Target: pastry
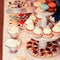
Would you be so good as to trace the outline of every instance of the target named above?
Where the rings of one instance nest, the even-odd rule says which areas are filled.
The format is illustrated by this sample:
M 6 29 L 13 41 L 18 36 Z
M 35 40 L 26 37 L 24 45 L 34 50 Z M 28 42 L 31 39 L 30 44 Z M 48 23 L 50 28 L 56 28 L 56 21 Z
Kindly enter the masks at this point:
M 42 37 L 42 29 L 38 27 L 34 27 L 36 28 L 33 30 L 34 37 L 38 37 L 36 38 Z
M 56 10 L 56 3 L 52 2 L 50 3 L 48 3 L 49 9 L 48 11 L 53 12 Z
M 45 53 L 44 49 L 40 49 L 39 54 L 40 57 L 44 58 L 46 56 Z
M 40 7 L 42 10 L 48 10 L 49 8 L 50 7 L 46 4 L 41 4 Z
M 60 27 L 58 26 L 54 26 L 52 29 L 54 36 L 59 36 L 60 34 Z
M 50 48 L 46 47 L 48 48 L 45 48 L 45 53 L 46 53 L 50 52 Z
M 52 57 L 53 55 L 53 53 L 51 52 L 49 52 L 45 54 L 49 57 Z
M 53 36 L 52 31 L 48 26 L 47 27 L 43 29 L 43 37 L 47 38 L 51 38 Z
M 53 46 L 54 45 L 58 45 L 58 42 L 54 41 L 52 41 Z

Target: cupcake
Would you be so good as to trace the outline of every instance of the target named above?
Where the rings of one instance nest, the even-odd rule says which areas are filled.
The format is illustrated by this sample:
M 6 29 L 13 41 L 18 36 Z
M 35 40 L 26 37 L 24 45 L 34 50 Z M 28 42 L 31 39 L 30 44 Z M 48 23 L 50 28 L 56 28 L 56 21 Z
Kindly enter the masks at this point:
M 17 26 L 13 26 L 8 29 L 8 33 L 10 34 L 12 38 L 18 38 L 19 34 L 19 32 L 20 32 L 18 27 Z
M 52 29 L 54 36 L 60 36 L 60 27 L 58 26 L 54 26 Z
M 38 27 L 35 27 L 34 31 L 33 29 L 34 37 L 40 38 L 38 37 L 42 37 L 42 29 Z
M 49 9 L 48 11 L 53 12 L 56 10 L 56 3 L 52 2 L 50 3 L 48 3 Z
M 31 34 L 34 28 L 34 25 L 32 20 L 28 19 L 29 20 L 25 21 L 25 24 L 26 30 L 30 32 Z
M 18 48 L 18 47 L 20 44 L 20 42 L 15 39 L 8 38 L 5 42 L 5 47 L 6 45 L 9 49 L 11 53 L 13 53 L 17 52 Z
M 43 37 L 47 38 L 51 38 L 53 35 L 51 29 L 48 27 L 47 27 L 43 29 Z

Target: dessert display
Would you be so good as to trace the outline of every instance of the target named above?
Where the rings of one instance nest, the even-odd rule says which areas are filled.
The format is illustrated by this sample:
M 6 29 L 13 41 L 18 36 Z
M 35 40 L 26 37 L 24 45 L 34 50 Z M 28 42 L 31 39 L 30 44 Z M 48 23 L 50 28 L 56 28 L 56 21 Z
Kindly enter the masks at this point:
M 47 42 L 47 45 L 45 49 L 39 47 L 39 41 L 37 41 L 33 39 L 32 38 L 29 42 L 28 40 L 26 47 L 29 53 L 35 57 L 42 57 L 40 58 L 52 57 L 56 55 L 59 51 L 59 46 L 58 42 L 54 41 L 50 42 Z
M 5 47 L 6 45 L 9 49 L 11 53 L 14 53 L 18 51 L 18 48 L 21 43 L 22 42 L 17 41 L 16 39 L 8 38 L 5 42 Z
M 22 39 L 23 47 L 20 48 L 23 49 L 24 52 L 22 53 L 26 53 L 25 52 L 23 48 L 26 48 L 28 53 L 29 53 L 35 57 L 42 58 L 50 58 L 54 56 L 58 55 L 59 51 L 59 45 L 57 41 L 60 37 L 60 21 L 56 23 L 55 20 L 55 18 L 51 16 L 53 15 L 53 14 L 56 10 L 56 3 L 52 0 L 31 0 L 33 1 L 27 0 L 15 0 L 11 2 L 8 2 L 8 6 L 10 10 L 11 11 L 6 11 L 9 13 L 7 13 L 9 17 L 7 20 L 8 20 L 7 23 L 7 27 L 8 27 L 7 31 L 10 36 L 10 38 L 6 40 L 5 45 L 11 50 L 9 51 L 13 53 L 17 52 L 18 48 L 20 45 L 21 41 L 17 41 L 20 39 Z M 22 60 L 26 60 L 25 58 L 21 58 L 21 59 Z M 24 46 L 23 40 L 24 41 L 26 42 Z M 27 35 L 28 36 L 24 37 L 25 36 L 26 33 Z M 20 37 L 22 35 L 24 35 L 24 36 Z M 53 24 L 54 22 L 56 24 Z M 19 32 L 22 31 L 22 33 Z M 29 37 L 30 39 L 30 40 L 28 39 Z M 19 60 L 20 60 L 20 58 L 18 59 Z M 48 18 L 49 16 L 49 20 Z M 51 23 L 52 21 L 53 23 Z M 30 41 L 27 41 L 28 40 Z

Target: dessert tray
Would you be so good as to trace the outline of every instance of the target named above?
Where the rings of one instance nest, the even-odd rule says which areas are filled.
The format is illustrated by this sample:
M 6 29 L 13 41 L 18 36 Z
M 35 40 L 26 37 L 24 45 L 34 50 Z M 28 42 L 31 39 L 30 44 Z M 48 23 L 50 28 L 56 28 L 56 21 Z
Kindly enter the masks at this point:
M 11 0 L 13 1 L 9 0 L 4 0 L 4 19 L 3 34 L 3 60 L 12 60 L 10 59 L 15 60 L 59 60 L 60 54 L 60 40 L 59 42 L 60 38 L 60 31 L 55 29 L 55 26 L 58 30 L 60 26 L 60 22 L 56 23 L 55 25 L 51 23 L 53 25 L 49 26 L 49 25 L 47 26 L 47 24 L 48 23 L 44 23 L 48 21 L 47 20 L 49 21 L 49 19 L 46 18 L 52 15 L 53 15 L 56 10 L 55 6 L 54 4 L 56 3 L 52 3 L 54 6 L 53 11 L 52 9 L 51 11 L 48 6 L 50 6 L 47 2 L 46 4 L 48 5 L 47 8 L 45 5 L 45 8 L 43 4 L 42 7 L 44 7 L 40 9 L 36 9 L 37 7 L 38 5 L 38 7 L 40 7 L 39 4 L 35 5 L 36 3 L 34 2 L 40 3 L 35 0 L 32 1 L 32 0 L 31 1 L 27 0 Z M 49 31 L 47 31 L 45 31 L 49 33 L 48 34 L 44 34 L 43 31 L 46 27 L 46 30 L 47 30 L 47 28 L 48 26 Z M 39 29 L 41 28 L 41 30 L 37 30 L 39 32 L 37 35 L 36 31 L 33 30 L 37 27 Z M 54 22 L 55 24 L 54 20 L 55 19 L 50 17 L 53 23 Z M 41 1 L 42 5 L 45 1 L 42 2 L 42 0 Z M 43 23 L 39 23 L 40 21 Z M 42 25 L 40 26 L 39 24 L 40 24 Z M 54 30 L 53 28 L 54 26 Z M 42 34 L 39 34 L 40 33 Z M 57 33 L 59 34 L 56 34 Z

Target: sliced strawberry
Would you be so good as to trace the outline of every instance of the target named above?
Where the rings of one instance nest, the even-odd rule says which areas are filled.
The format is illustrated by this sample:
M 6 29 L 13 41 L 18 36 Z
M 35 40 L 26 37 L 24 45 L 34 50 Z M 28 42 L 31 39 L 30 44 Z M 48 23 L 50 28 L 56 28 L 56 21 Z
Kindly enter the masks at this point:
M 22 20 L 21 19 L 20 24 L 24 24 L 24 22 L 26 21 Z

